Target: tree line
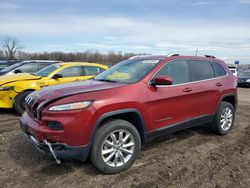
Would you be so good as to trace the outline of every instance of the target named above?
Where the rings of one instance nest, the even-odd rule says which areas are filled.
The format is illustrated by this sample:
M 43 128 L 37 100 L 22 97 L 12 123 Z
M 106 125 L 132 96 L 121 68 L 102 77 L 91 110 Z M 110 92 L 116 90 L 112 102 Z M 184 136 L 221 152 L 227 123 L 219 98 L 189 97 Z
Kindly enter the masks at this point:
M 96 50 L 91 50 L 75 52 L 32 52 L 34 53 L 22 51 L 24 47 L 22 44 L 16 37 L 9 36 L 5 36 L 1 38 L 0 60 L 16 60 L 14 59 L 23 60 L 56 60 L 68 62 L 69 61 L 84 61 L 100 63 L 108 65 L 113 65 L 132 56 L 137 55 L 134 53 L 124 53 L 120 52 L 110 51 L 107 53 L 101 53 Z

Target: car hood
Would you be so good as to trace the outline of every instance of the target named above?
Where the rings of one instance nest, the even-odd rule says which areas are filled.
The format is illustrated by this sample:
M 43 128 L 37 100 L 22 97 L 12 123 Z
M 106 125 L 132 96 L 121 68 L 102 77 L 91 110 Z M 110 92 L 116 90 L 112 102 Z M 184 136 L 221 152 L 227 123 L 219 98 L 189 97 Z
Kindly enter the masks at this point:
M 18 81 L 33 80 L 37 80 L 41 78 L 40 76 L 34 76 L 30 74 L 26 73 L 19 73 L 21 74 L 9 75 L 1 76 L 0 79 L 0 86 L 6 84 L 7 84 Z
M 69 83 L 67 84 L 63 84 L 52 86 L 47 87 L 37 91 L 34 92 L 26 99 L 31 98 L 27 101 L 33 101 L 33 103 L 43 103 L 44 106 L 44 104 L 55 100 L 58 99 L 77 94 L 91 92 L 109 89 L 120 87 L 125 85 L 127 84 L 121 83 L 114 83 L 98 81 L 91 80 L 87 80 L 87 81 Z

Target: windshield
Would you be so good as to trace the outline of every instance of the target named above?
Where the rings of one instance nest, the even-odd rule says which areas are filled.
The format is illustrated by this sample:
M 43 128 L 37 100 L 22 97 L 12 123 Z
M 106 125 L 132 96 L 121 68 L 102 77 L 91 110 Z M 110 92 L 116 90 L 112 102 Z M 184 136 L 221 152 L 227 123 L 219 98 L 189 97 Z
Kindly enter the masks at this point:
M 53 64 L 53 65 L 48 66 L 33 74 L 33 75 L 37 76 L 46 77 L 51 73 L 60 67 L 60 65 Z
M 94 80 L 104 81 L 113 82 L 130 83 L 134 83 L 142 79 L 159 61 L 160 60 L 154 60 L 131 59 L 121 62 L 114 66 L 95 77 Z
M 239 75 L 242 77 L 250 77 L 250 72 L 244 72 Z
M 0 71 L 1 72 L 8 72 L 18 67 L 24 63 L 16 63 L 12 65 L 5 68 Z

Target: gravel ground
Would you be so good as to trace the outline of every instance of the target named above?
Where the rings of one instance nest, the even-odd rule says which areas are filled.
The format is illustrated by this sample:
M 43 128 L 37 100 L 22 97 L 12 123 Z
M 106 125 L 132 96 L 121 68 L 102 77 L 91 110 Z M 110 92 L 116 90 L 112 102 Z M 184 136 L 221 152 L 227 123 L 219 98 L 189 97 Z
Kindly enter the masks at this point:
M 129 170 L 115 175 L 104 175 L 95 169 L 89 161 L 85 162 L 73 161 L 65 161 L 60 165 L 55 164 L 55 161 L 46 158 L 36 151 L 23 135 L 19 127 L 18 121 L 18 117 L 13 111 L 0 110 L 0 187 L 68 187 L 155 187 L 207 187 L 205 188 L 214 187 L 218 188 L 223 187 L 250 187 L 250 93 L 250 89 L 239 88 L 239 104 L 236 118 L 235 127 L 232 132 L 225 136 L 218 136 L 211 133 L 208 127 L 198 127 L 180 132 L 158 139 L 143 146 L 139 158 Z

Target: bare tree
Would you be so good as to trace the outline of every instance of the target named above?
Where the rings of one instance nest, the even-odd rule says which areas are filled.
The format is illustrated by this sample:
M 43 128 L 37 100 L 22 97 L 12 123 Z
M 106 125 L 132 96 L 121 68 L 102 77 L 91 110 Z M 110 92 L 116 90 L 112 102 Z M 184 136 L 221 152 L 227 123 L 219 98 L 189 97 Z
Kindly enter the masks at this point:
M 23 48 L 22 44 L 21 43 L 16 37 L 10 36 L 4 36 L 3 38 L 2 36 L 1 42 L 1 46 L 4 52 L 6 57 L 7 57 L 7 59 L 11 60 L 15 59 L 15 56 L 17 52 Z

